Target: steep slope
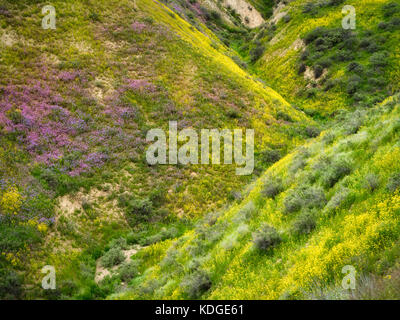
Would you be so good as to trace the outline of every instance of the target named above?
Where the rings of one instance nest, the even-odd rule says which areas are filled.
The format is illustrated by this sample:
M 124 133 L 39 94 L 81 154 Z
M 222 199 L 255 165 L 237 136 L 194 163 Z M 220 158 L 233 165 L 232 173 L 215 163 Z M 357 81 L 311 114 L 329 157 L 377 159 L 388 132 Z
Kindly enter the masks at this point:
M 165 226 L 176 226 L 166 238 L 178 235 L 189 227 L 191 218 L 223 205 L 229 196 L 233 198 L 252 177 L 235 175 L 235 165 L 186 166 L 182 165 L 149 166 L 145 160 L 146 132 L 152 128 L 168 129 L 168 121 L 177 120 L 179 128 L 250 128 L 256 131 L 256 175 L 275 161 L 278 153 L 284 154 L 308 137 L 295 135 L 296 130 L 304 130 L 312 122 L 301 112 L 292 108 L 280 95 L 256 80 L 230 59 L 234 53 L 224 46 L 205 25 L 201 25 L 201 33 L 161 3 L 150 0 L 105 1 L 54 1 L 57 23 L 55 30 L 43 30 L 40 25 L 44 2 L 6 1 L 1 5 L 0 122 L 1 136 L 0 160 L 1 268 L 2 279 L 0 294 L 9 297 L 37 297 L 45 294 L 87 297 L 103 297 L 110 292 L 103 292 L 94 284 L 95 261 L 101 255 L 106 243 L 113 238 L 133 231 L 134 235 L 142 231 L 149 235 L 157 234 Z M 40 289 L 41 269 L 46 263 L 56 267 L 59 290 L 49 293 Z M 30 287 L 22 287 L 22 281 L 28 282 Z
M 323 133 L 316 140 L 305 145 L 273 166 L 255 183 L 248 189 L 246 198 L 231 206 L 228 210 L 211 213 L 199 222 L 194 230 L 179 238 L 146 248 L 132 258 L 138 263 L 139 275 L 130 284 L 132 289 L 111 298 L 145 298 L 170 299 L 193 298 L 220 299 L 300 299 L 317 297 L 333 299 L 362 298 L 398 298 L 399 270 L 400 253 L 398 247 L 400 236 L 400 167 L 398 161 L 400 150 L 399 140 L 400 128 L 399 116 L 400 110 L 399 97 L 395 96 L 369 111 L 344 114 L 341 122 Z M 357 281 L 357 291 L 342 289 L 343 270 L 346 265 L 354 268 Z
M 254 70 L 267 84 L 279 92 L 291 103 L 306 111 L 309 115 L 323 117 L 332 116 L 341 108 L 370 107 L 399 90 L 399 82 L 400 68 L 398 56 L 399 28 L 399 1 L 344 1 L 340 0 L 318 1 L 297 0 L 295 1 L 279 1 L 270 20 L 255 33 L 252 45 L 244 44 L 242 49 L 244 57 L 252 50 L 258 54 Z M 342 11 L 345 6 L 352 6 L 355 11 L 355 29 L 342 29 L 342 20 L 348 23 L 349 10 Z

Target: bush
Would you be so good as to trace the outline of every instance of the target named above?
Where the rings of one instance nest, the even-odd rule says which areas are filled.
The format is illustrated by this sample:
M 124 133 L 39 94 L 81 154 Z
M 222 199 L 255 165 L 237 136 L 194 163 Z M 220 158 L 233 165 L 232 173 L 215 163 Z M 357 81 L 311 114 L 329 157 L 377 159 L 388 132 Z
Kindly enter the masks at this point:
M 104 256 L 101 258 L 101 262 L 102 266 L 106 268 L 110 268 L 121 263 L 125 260 L 125 257 L 121 249 L 117 247 L 113 248 L 112 248 L 106 252 Z
M 372 192 L 376 190 L 379 186 L 379 176 L 375 175 L 377 174 L 369 173 L 371 174 L 366 175 L 365 180 L 365 188 Z
M 358 75 L 354 75 L 349 78 L 349 79 L 346 90 L 348 94 L 352 95 L 353 94 L 359 89 L 361 81 L 361 79 Z
M 294 193 L 292 193 L 286 197 L 284 201 L 285 213 L 291 213 L 299 211 L 302 208 L 303 202 L 301 198 L 298 194 Z
M 393 192 L 400 188 L 400 173 L 395 173 L 390 177 L 387 185 L 387 189 L 391 192 Z
M 248 65 L 242 60 L 238 56 L 234 55 L 233 57 L 232 55 L 232 59 L 237 65 L 246 70 L 248 69 Z
M 322 208 L 326 203 L 326 197 L 324 192 L 321 188 L 317 187 L 302 187 L 293 191 L 285 198 L 284 203 L 285 209 L 285 213 L 291 213 L 299 211 L 303 207 L 308 209 L 317 208 Z
M 268 164 L 272 164 L 280 160 L 281 158 L 281 154 L 279 150 L 270 149 L 266 149 L 261 152 L 261 161 L 264 163 Z
M 151 201 L 147 198 L 143 199 L 135 199 L 128 201 L 127 206 L 127 219 L 129 224 L 132 225 L 137 221 L 147 221 L 150 219 L 153 212 L 153 205 Z
M 312 14 L 314 15 L 318 13 L 318 6 L 312 2 L 308 2 L 303 6 L 302 13 L 307 13 Z
M 328 91 L 341 83 L 340 79 L 330 79 L 328 80 L 327 80 L 324 87 L 324 91 Z
M 276 119 L 279 120 L 281 119 L 288 122 L 293 122 L 293 120 L 289 115 L 282 111 L 278 111 L 276 115 Z
M 369 78 L 367 83 L 373 87 L 377 88 L 381 88 L 385 86 L 386 84 L 386 80 L 382 77 L 378 77 L 374 78 Z
M 19 251 L 24 248 L 26 244 L 39 244 L 42 240 L 41 235 L 35 226 L 27 225 L 9 225 L 0 223 L 0 252 L 15 252 Z
M 323 73 L 323 69 L 324 70 L 322 66 L 318 64 L 314 67 L 313 73 L 314 71 L 314 76 L 316 79 L 320 78 Z
M 370 53 L 373 53 L 379 51 L 380 47 L 376 42 L 374 38 L 363 38 L 365 39 L 361 40 L 359 47 L 364 50 Z
M 358 131 L 364 123 L 364 117 L 363 115 L 359 113 L 355 113 L 353 117 L 346 123 L 345 128 L 345 133 L 348 135 L 357 133 Z
M 151 204 L 157 207 L 159 207 L 165 203 L 165 202 L 167 191 L 165 188 L 161 187 L 156 188 L 150 193 L 149 198 Z
M 310 212 L 307 212 L 302 214 L 297 218 L 293 224 L 292 228 L 294 233 L 297 234 L 307 234 L 311 233 L 311 231 L 315 229 L 316 225 L 316 223 L 314 215 Z
M 358 63 L 354 61 L 352 62 L 350 62 L 347 67 L 347 71 L 351 72 L 352 71 L 356 72 L 357 73 L 362 72 L 363 67 Z
M 91 12 L 89 15 L 89 19 L 93 21 L 94 22 L 100 22 L 101 20 L 101 19 L 99 14 L 95 12 Z
M 387 18 L 390 17 L 396 13 L 399 13 L 400 11 L 400 6 L 398 3 L 394 2 L 392 2 L 385 4 L 382 8 L 383 15 Z
M 259 43 L 258 43 L 256 47 L 252 49 L 251 49 L 249 53 L 251 58 L 251 62 L 255 62 L 263 55 L 265 51 L 265 47 Z
M 334 54 L 333 58 L 336 60 L 341 62 L 353 60 L 354 58 L 354 53 L 352 51 L 348 50 L 340 50 L 335 54 Z
M 265 182 L 264 187 L 262 191 L 262 195 L 269 198 L 274 198 L 283 191 L 283 188 L 281 180 L 275 179 L 277 180 L 271 179 L 267 179 L 269 180 Z
M 286 23 L 287 23 L 291 20 L 291 16 L 288 14 L 287 14 L 283 17 L 283 21 Z
M 343 188 L 334 194 L 328 203 L 326 207 L 327 209 L 332 211 L 337 209 L 348 199 L 350 192 L 350 190 L 346 188 Z
M 126 249 L 127 247 L 127 241 L 126 239 L 121 237 L 122 238 L 117 238 L 112 240 L 108 245 L 107 248 L 111 249 L 112 248 Z
M 299 169 L 303 169 L 306 165 L 306 157 L 304 157 L 301 155 L 297 155 L 293 160 L 291 164 L 289 169 L 292 174 L 296 173 Z
M 319 65 L 323 68 L 329 68 L 332 64 L 332 60 L 329 58 L 325 57 L 325 58 L 320 59 L 318 62 Z
M 388 54 L 385 50 L 384 52 L 379 52 L 375 53 L 370 57 L 370 61 L 371 65 L 375 68 L 383 68 L 387 66 L 389 62 L 388 61 Z
M 203 271 L 197 271 L 188 275 L 182 280 L 181 286 L 185 295 L 190 299 L 198 299 L 203 294 L 211 288 L 212 284 L 209 276 Z
M 301 63 L 299 67 L 298 72 L 299 75 L 304 73 L 306 70 L 306 65 L 303 63 Z
M 328 167 L 323 176 L 322 179 L 324 185 L 329 188 L 333 187 L 338 181 L 347 175 L 351 173 L 352 169 L 352 167 L 350 163 L 344 160 L 337 160 L 329 167 Z
M 125 263 L 120 266 L 118 272 L 118 274 L 121 280 L 126 283 L 138 275 L 138 270 L 139 262 L 137 261 L 131 261 L 126 263 Z
M 0 269 L 0 299 L 8 300 L 12 300 L 19 299 L 22 297 L 22 280 L 21 278 L 15 271 L 11 270 L 4 270 Z
M 305 50 L 301 52 L 300 56 L 300 60 L 303 61 L 307 60 L 309 56 L 310 55 L 309 50 L 305 49 Z
M 276 246 L 282 241 L 281 237 L 277 231 L 276 229 L 269 225 L 265 224 L 262 227 L 253 234 L 253 242 L 258 249 L 264 251 L 268 250 Z
M 328 145 L 333 143 L 334 142 L 336 137 L 335 133 L 334 133 L 331 131 L 328 132 L 323 136 L 322 141 L 326 144 Z
M 306 128 L 306 135 L 310 138 L 314 138 L 319 136 L 320 132 L 320 131 L 317 127 L 311 126 L 310 126 Z

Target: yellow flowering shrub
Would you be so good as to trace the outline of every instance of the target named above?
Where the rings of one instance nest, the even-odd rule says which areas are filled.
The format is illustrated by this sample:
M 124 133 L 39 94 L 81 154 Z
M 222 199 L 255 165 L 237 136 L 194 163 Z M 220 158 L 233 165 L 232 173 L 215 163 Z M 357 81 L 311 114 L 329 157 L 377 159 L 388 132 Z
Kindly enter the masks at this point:
M 11 186 L 4 192 L 0 199 L 0 206 L 2 210 L 5 214 L 13 215 L 17 215 L 19 211 L 22 204 L 22 197 L 18 190 L 15 186 Z

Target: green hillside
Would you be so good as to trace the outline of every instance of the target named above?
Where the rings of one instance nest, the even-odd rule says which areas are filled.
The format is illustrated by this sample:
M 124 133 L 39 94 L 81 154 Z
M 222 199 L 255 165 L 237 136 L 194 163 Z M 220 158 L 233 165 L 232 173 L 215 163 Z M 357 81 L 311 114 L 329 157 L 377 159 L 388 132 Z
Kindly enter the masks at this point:
M 242 13 L 222 1 L 178 0 L 85 0 L 53 1 L 57 19 L 56 30 L 41 28 L 45 1 L 4 0 L 0 7 L 0 299 L 343 299 L 399 299 L 400 182 L 399 55 L 400 1 L 321 0 L 317 1 L 249 1 Z M 255 166 L 252 175 L 235 175 L 236 165 L 148 165 L 146 134 L 153 128 L 168 130 L 169 121 L 177 121 L 179 129 L 255 129 Z M 57 290 L 43 290 L 41 268 L 46 265 L 54 266 L 57 273 Z M 341 25 L 343 5 L 356 7 L 356 30 L 344 30 Z M 342 289 L 343 266 L 354 266 L 358 283 L 357 290 Z
M 341 123 L 324 132 L 314 141 L 306 144 L 267 170 L 264 175 L 248 188 L 245 199 L 236 203 L 226 210 L 211 213 L 197 223 L 196 227 L 179 238 L 149 247 L 136 254 L 133 261 L 138 261 L 140 275 L 131 282 L 131 290 L 111 298 L 146 298 L 167 299 L 196 298 L 219 299 L 265 299 L 350 298 L 349 293 L 342 289 L 342 266 L 353 265 L 361 282 L 356 293 L 351 293 L 358 298 L 398 298 L 399 227 L 400 197 L 398 189 L 400 184 L 398 159 L 400 154 L 399 136 L 400 132 L 399 112 L 400 108 L 398 97 L 393 97 L 373 109 L 359 113 L 356 122 L 351 114 L 343 117 Z M 377 281 L 393 274 L 393 278 L 382 287 Z M 371 285 L 381 290 L 368 291 Z

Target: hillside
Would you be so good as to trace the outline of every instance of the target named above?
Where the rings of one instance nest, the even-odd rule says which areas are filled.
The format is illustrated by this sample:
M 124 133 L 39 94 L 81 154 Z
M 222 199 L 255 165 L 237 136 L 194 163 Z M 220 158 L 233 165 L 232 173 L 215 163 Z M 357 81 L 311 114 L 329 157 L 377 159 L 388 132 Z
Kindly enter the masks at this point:
M 400 1 L 282 1 L 90 0 L 52 1 L 57 13 L 57 29 L 41 29 L 43 1 L 4 0 L 0 7 L 0 270 L 0 298 L 17 299 L 331 299 L 399 298 L 399 226 L 400 198 L 399 91 L 400 75 L 399 52 Z M 251 175 L 235 175 L 236 165 L 166 164 L 151 165 L 146 161 L 147 133 L 154 128 L 168 130 L 170 121 L 177 121 L 178 129 L 254 129 L 255 165 Z M 42 266 L 53 265 L 57 273 L 57 290 L 41 289 Z M 343 4 L 355 6 L 358 24 L 354 31 L 341 28 Z M 356 291 L 342 290 L 343 266 L 354 266 L 359 284 Z
M 136 298 L 177 299 L 186 298 L 225 299 L 299 299 L 398 298 L 399 272 L 399 227 L 400 221 L 399 168 L 398 159 L 400 152 L 399 140 L 400 128 L 399 116 L 400 106 L 398 96 L 387 100 L 384 104 L 366 112 L 360 112 L 358 120 L 354 120 L 353 115 L 344 118 L 341 123 L 322 133 L 318 139 L 303 146 L 274 165 L 247 190 L 245 199 L 236 203 L 227 210 L 211 213 L 197 223 L 195 228 L 180 238 L 144 249 L 135 255 L 134 261 L 138 263 L 139 276 L 132 281 L 130 290 L 111 298 Z M 341 285 L 343 276 L 342 267 L 353 264 L 360 280 L 355 293 L 346 292 Z
M 178 225 L 172 236 L 187 228 L 191 219 L 206 210 L 221 207 L 229 196 L 238 192 L 252 176 L 236 176 L 234 165 L 192 166 L 149 166 L 145 160 L 146 132 L 151 128 L 168 128 L 168 121 L 177 120 L 179 128 L 235 128 L 256 127 L 256 149 L 259 156 L 255 174 L 259 174 L 270 162 L 269 153 L 282 155 L 306 139 L 292 135 L 290 127 L 303 127 L 312 122 L 302 113 L 294 109 L 277 93 L 256 80 L 231 60 L 233 52 L 226 47 L 203 25 L 200 33 L 162 4 L 151 1 L 56 2 L 59 15 L 56 31 L 34 28 L 41 20 L 41 2 L 28 5 L 12 1 L 2 8 L 1 77 L 1 173 L 4 222 L 2 226 L 2 263 L 4 272 L 13 278 L 16 271 L 29 282 L 34 281 L 31 277 L 42 277 L 37 269 L 44 261 L 60 270 L 59 277 L 81 276 L 77 269 L 83 260 L 89 259 L 91 269 L 97 253 L 114 235 L 132 232 L 159 232 L 163 226 Z M 292 122 L 285 122 L 278 117 L 282 113 L 291 118 Z M 146 213 L 143 217 L 134 216 L 139 207 Z

